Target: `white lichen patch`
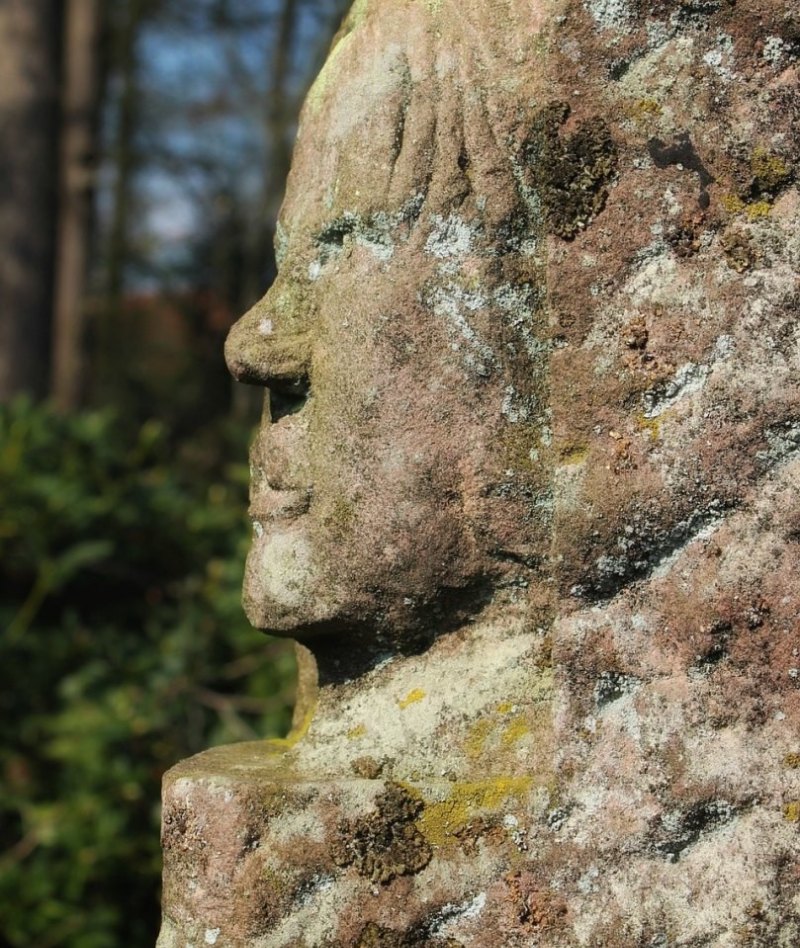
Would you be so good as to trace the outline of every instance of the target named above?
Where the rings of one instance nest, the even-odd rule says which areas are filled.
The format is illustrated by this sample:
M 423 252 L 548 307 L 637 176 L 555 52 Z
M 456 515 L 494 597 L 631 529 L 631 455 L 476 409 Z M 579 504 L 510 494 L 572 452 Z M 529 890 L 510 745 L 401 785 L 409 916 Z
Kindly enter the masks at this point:
M 289 237 L 287 232 L 280 220 L 276 222 L 274 241 L 275 260 L 278 267 L 280 267 L 287 254 L 289 241 Z
M 512 424 L 526 421 L 533 417 L 537 403 L 535 397 L 531 395 L 523 395 L 516 391 L 513 385 L 506 385 L 500 409 L 502 415 Z
M 397 222 L 393 217 L 384 212 L 380 212 L 356 229 L 354 234 L 356 243 L 366 248 L 378 259 L 384 261 L 390 259 L 394 252 L 394 244 L 390 232 Z
M 800 422 L 789 422 L 766 430 L 764 435 L 768 445 L 768 449 L 757 454 L 758 460 L 770 466 L 780 463 L 800 452 Z
M 643 413 L 646 418 L 651 419 L 657 417 L 680 400 L 689 397 L 702 389 L 711 372 L 711 366 L 704 364 L 697 364 L 690 362 L 679 367 L 671 379 L 661 386 L 650 390 L 643 395 Z
M 521 342 L 535 366 L 542 366 L 551 352 L 551 343 L 538 337 L 535 330 L 535 318 L 545 290 L 527 283 L 521 285 L 503 284 L 494 291 L 492 298 L 507 323 Z
M 762 54 L 763 58 L 768 62 L 775 66 L 780 65 L 787 52 L 788 46 L 782 38 L 773 34 L 765 38 Z
M 344 253 L 355 246 L 367 249 L 379 262 L 386 263 L 395 253 L 397 228 L 418 214 L 426 196 L 420 191 L 392 212 L 382 211 L 365 216 L 352 211 L 346 211 L 323 228 L 315 237 L 319 255 L 308 266 L 308 277 L 312 282 L 319 279 L 328 264 L 341 258 Z M 400 233 L 399 242 L 405 242 L 408 238 L 407 233 Z
M 284 531 L 276 530 L 267 535 L 261 535 L 251 548 L 250 557 L 257 562 L 249 563 L 247 568 L 253 570 L 261 582 L 265 598 L 283 608 L 298 609 L 306 599 L 311 578 L 311 550 L 307 540 L 297 529 Z
M 581 457 L 579 461 L 559 466 L 554 469 L 554 495 L 558 508 L 563 512 L 580 509 L 583 502 L 583 489 L 586 473 L 585 459 Z
M 459 216 L 454 214 L 444 217 L 435 213 L 432 217 L 432 228 L 425 245 L 425 252 L 439 259 L 443 259 L 466 255 L 472 251 L 474 239 L 478 229 L 475 224 L 469 223 Z
M 718 33 L 716 45 L 703 56 L 703 61 L 713 72 L 726 81 L 731 81 L 736 77 L 732 67 L 734 60 L 734 44 L 731 36 L 723 33 Z
M 668 36 L 652 35 L 651 51 L 634 62 L 619 82 L 618 86 L 622 97 L 632 99 L 634 103 L 655 102 L 661 109 L 657 124 L 663 127 L 665 133 L 670 130 L 673 121 L 671 93 L 687 79 L 694 57 L 695 42 L 691 36 L 680 36 L 672 39 Z
M 648 247 L 641 249 L 636 256 L 639 265 L 625 286 L 625 292 L 636 302 L 645 302 L 666 304 L 672 301 L 674 297 L 677 265 L 673 255 L 669 254 L 665 243 L 658 241 Z
M 464 360 L 466 365 L 482 376 L 488 376 L 497 363 L 494 352 L 480 337 L 467 318 L 467 314 L 485 309 L 489 302 L 482 292 L 468 290 L 456 283 L 450 282 L 445 285 L 433 287 L 425 293 L 423 301 L 431 310 L 436 317 L 444 321 L 448 325 L 452 351 L 460 351 L 465 347 Z
M 690 547 L 696 548 L 704 543 L 708 542 L 725 522 L 725 518 L 721 515 L 713 517 L 700 529 L 690 533 L 685 543 L 659 562 L 652 572 L 652 577 L 656 579 L 667 576 L 672 572 Z M 710 508 L 714 509 L 714 501 Z
M 481 892 L 476 896 L 459 904 L 448 903 L 443 906 L 432 921 L 431 930 L 436 936 L 445 936 L 453 933 L 458 923 L 475 919 L 479 917 L 485 908 L 487 897 L 485 892 Z
M 359 741 L 358 752 L 387 762 L 386 775 L 405 780 L 411 775 L 429 772 L 430 761 L 436 759 L 436 771 L 461 772 L 470 733 L 470 723 L 496 719 L 501 727 L 503 721 L 495 713 L 500 693 L 509 704 L 522 708 L 547 707 L 552 699 L 554 685 L 552 668 L 532 666 L 531 639 L 519 624 L 523 614 L 503 616 L 500 622 L 470 629 L 471 643 L 456 655 L 443 642 L 424 653 L 372 671 L 347 687 L 346 706 L 331 718 L 320 708 L 303 745 L 297 749 L 308 772 L 318 772 L 341 753 L 344 759 L 353 754 L 351 734 L 355 728 L 361 733 L 365 722 L 375 722 Z M 475 663 L 476 648 L 484 656 L 483 638 L 492 643 L 479 667 Z M 401 710 L 397 700 L 416 696 L 423 691 L 426 699 L 408 702 Z M 451 790 L 447 781 L 437 788 L 446 796 Z M 524 743 L 523 749 L 532 753 L 535 748 Z
M 628 0 L 584 0 L 584 6 L 601 29 L 614 30 L 618 32 L 628 32 L 634 19 L 634 13 Z

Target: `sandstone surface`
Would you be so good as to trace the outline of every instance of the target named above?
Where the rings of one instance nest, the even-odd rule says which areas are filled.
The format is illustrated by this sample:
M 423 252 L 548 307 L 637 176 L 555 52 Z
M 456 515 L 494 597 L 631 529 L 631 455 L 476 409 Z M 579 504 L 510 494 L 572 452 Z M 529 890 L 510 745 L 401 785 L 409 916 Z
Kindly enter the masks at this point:
M 518 948 L 793 948 L 800 943 L 800 193 L 800 12 L 784 0 L 358 0 L 307 100 L 281 220 L 279 281 L 232 332 L 227 356 L 234 375 L 274 392 L 252 455 L 254 540 L 244 598 L 252 623 L 303 642 L 296 726 L 286 741 L 220 747 L 178 765 L 164 780 L 164 948 L 368 948 Z

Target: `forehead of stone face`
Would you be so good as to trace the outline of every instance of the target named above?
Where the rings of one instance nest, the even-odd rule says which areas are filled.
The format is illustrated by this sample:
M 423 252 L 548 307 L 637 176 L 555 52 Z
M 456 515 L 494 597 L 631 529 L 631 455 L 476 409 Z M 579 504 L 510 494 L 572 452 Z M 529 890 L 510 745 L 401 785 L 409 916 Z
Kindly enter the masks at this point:
M 345 213 L 365 214 L 400 206 L 421 191 L 429 192 L 432 178 L 443 173 L 462 174 L 467 151 L 473 175 L 489 181 L 501 166 L 507 168 L 507 130 L 515 108 L 524 111 L 544 79 L 536 64 L 541 55 L 541 15 L 534 4 L 497 0 L 497 22 L 487 29 L 483 0 L 358 0 L 333 44 L 328 59 L 309 94 L 302 115 L 282 221 L 288 231 L 299 223 L 320 225 Z

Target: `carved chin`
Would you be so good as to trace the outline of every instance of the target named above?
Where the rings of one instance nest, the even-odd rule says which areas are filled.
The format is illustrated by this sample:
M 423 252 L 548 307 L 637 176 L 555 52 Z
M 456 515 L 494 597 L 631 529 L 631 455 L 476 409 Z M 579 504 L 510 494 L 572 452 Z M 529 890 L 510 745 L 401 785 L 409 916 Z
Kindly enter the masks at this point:
M 321 620 L 325 611 L 324 606 L 315 598 L 311 547 L 302 528 L 296 526 L 270 530 L 254 536 L 247 560 L 244 587 L 244 606 L 248 619 L 256 628 L 280 634 L 290 633 L 299 626 Z

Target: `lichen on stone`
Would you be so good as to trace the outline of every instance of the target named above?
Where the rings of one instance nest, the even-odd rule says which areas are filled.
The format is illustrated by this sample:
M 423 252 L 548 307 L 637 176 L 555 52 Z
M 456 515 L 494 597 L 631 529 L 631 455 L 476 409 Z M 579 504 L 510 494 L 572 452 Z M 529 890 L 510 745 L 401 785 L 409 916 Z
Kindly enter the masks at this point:
M 462 943 L 450 938 L 429 938 L 422 926 L 406 931 L 398 931 L 378 924 L 374 922 L 368 922 L 362 929 L 353 948 L 460 948 Z
M 561 128 L 571 113 L 567 103 L 557 102 L 544 107 L 535 117 L 531 131 L 523 147 L 523 157 L 532 177 L 533 185 L 539 196 L 548 231 L 569 241 L 583 230 L 604 207 L 608 193 L 608 185 L 616 167 L 617 150 L 607 124 L 599 117 L 584 121 L 573 134 L 562 134 Z
M 794 800 L 784 805 L 783 812 L 785 820 L 794 823 L 800 823 L 800 800 Z
M 762 195 L 766 194 L 774 196 L 790 183 L 793 177 L 793 168 L 782 158 L 776 154 L 772 153 L 762 146 L 757 146 L 753 151 L 750 161 L 750 165 L 753 176 L 752 186 L 754 195 Z
M 533 778 L 525 776 L 498 776 L 487 780 L 456 783 L 446 798 L 440 801 L 427 803 L 419 819 L 419 825 L 424 838 L 432 845 L 438 847 L 458 845 L 462 833 L 473 823 L 484 828 L 486 823 L 483 818 L 487 813 L 496 818 L 503 806 L 524 800 L 532 791 Z
M 354 866 L 358 873 L 376 883 L 385 885 L 399 876 L 415 874 L 425 867 L 431 859 L 432 851 L 426 840 L 416 827 L 415 821 L 423 809 L 423 802 L 413 798 L 407 790 L 396 784 L 388 784 L 387 788 L 377 799 L 375 812 L 357 820 L 343 822 L 339 827 L 338 838 L 333 848 L 333 860 L 340 868 Z

